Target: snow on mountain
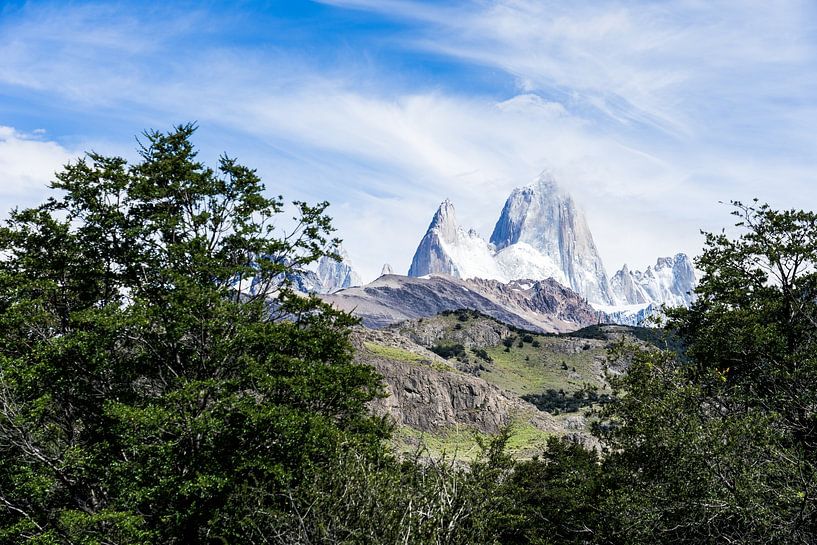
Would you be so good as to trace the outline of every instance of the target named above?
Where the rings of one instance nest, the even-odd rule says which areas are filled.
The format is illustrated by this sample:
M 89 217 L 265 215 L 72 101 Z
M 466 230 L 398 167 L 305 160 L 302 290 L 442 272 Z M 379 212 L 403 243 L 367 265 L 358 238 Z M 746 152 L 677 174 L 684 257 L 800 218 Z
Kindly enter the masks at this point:
M 644 288 L 638 283 L 626 264 L 612 277 L 610 282 L 615 301 L 619 305 L 638 305 L 650 302 L 651 298 L 644 290 Z
M 607 322 L 624 325 L 637 326 L 643 326 L 648 325 L 647 320 L 657 314 L 661 310 L 653 303 L 642 303 L 644 304 L 620 305 L 607 306 L 601 305 L 592 305 L 595 310 L 603 312 L 606 317 Z
M 415 253 L 408 275 L 416 277 L 437 273 L 443 273 L 462 278 L 479 278 L 506 282 L 519 279 L 541 280 L 551 278 L 572 289 L 592 302 L 607 305 L 614 303 L 605 271 L 583 214 L 576 207 L 571 197 L 562 191 L 550 175 L 544 174 L 532 185 L 515 189 L 506 201 L 489 243 L 472 230 L 466 231 L 457 222 L 453 204 L 447 200 L 441 204 Z
M 662 305 L 671 306 L 687 306 L 694 301 L 694 291 L 697 281 L 692 263 L 687 254 L 679 253 L 672 257 L 663 257 L 658 259 L 654 267 L 649 267 L 644 271 L 630 271 L 626 265 L 614 275 L 611 284 L 617 305 L 630 305 L 648 303 L 652 303 L 657 307 Z
M 472 230 L 466 231 L 457 221 L 453 204 L 448 199 L 440 205 L 412 260 L 409 276 L 420 277 L 441 273 L 465 279 L 475 278 L 508 282 L 524 279 L 539 280 L 551 278 L 581 295 L 597 309 L 604 312 L 610 321 L 639 326 L 649 317 L 659 313 L 661 306 L 688 306 L 694 299 L 693 291 L 697 282 L 691 260 L 682 252 L 672 257 L 660 258 L 644 271 L 631 270 L 625 265 L 609 281 L 585 218 L 573 201 L 556 183 L 551 175 L 544 173 L 531 185 L 514 189 L 506 201 L 489 243 Z
M 525 243 L 552 262 L 563 274 L 566 285 L 592 302 L 600 304 L 612 304 L 613 300 L 605 270 L 584 215 L 570 196 L 561 189 L 550 173 L 543 173 L 534 184 L 513 190 L 507 200 L 489 241 L 500 251 L 517 244 Z
M 345 288 L 362 285 L 362 281 L 358 273 L 354 270 L 347 252 L 341 247 L 337 247 L 336 252 L 342 259 L 339 261 L 327 256 L 322 256 L 317 263 L 317 269 L 315 272 L 319 282 L 319 286 L 317 290 L 311 290 L 321 293 L 331 293 Z
M 509 280 L 524 279 L 540 279 L 553 278 L 564 286 L 569 286 L 569 282 L 558 264 L 550 257 L 541 253 L 525 242 L 519 242 L 503 249 L 495 255 L 495 259 L 505 278 Z
M 384 264 L 381 270 L 380 276 L 382 276 L 394 274 L 392 266 L 388 263 Z
M 431 274 L 440 273 L 462 278 L 478 278 L 506 280 L 493 257 L 493 248 L 473 230 L 466 231 L 458 224 L 453 204 L 447 198 L 440 206 L 433 218 L 426 233 L 416 251 L 407 275 L 414 277 L 420 277 Z

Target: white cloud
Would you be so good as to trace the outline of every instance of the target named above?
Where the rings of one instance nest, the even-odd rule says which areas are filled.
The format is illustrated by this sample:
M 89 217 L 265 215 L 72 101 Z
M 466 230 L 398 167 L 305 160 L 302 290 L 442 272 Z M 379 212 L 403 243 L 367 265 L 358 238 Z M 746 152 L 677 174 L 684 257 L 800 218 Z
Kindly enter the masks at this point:
M 29 135 L 22 134 L 10 127 L 0 126 L 0 205 L 3 215 L 14 206 L 30 206 L 41 202 L 49 192 L 48 185 L 54 178 L 54 174 L 73 158 L 72 154 L 55 142 L 44 141 Z
M 609 273 L 626 261 L 637 268 L 680 250 L 694 253 L 700 248 L 699 228 L 716 229 L 731 219 L 717 200 L 758 196 L 780 206 L 817 207 L 817 192 L 810 182 L 815 171 L 817 50 L 808 32 L 814 19 L 804 3 L 681 2 L 636 4 L 515 0 L 451 4 L 374 0 L 338 0 L 332 4 L 375 11 L 415 23 L 414 27 L 389 37 L 392 47 L 424 51 L 497 70 L 520 90 L 502 98 L 472 93 L 466 80 L 457 91 L 400 83 L 379 64 L 352 61 L 332 66 L 273 49 L 256 50 L 211 46 L 184 48 L 183 43 L 201 16 L 159 24 L 146 34 L 144 21 L 121 16 L 100 31 L 89 12 L 36 19 L 0 36 L 0 83 L 49 93 L 81 112 L 93 111 L 126 122 L 112 147 L 119 150 L 140 129 L 196 119 L 202 128 L 196 137 L 210 157 L 225 150 L 260 170 L 272 191 L 293 199 L 330 200 L 340 235 L 366 278 L 375 277 L 384 261 L 404 272 L 438 202 L 451 197 L 463 222 L 488 236 L 511 187 L 529 182 L 544 168 L 552 170 L 584 206 Z M 60 146 L 7 131 L 0 134 L 0 170 L 17 193 L 0 189 L 0 203 L 23 197 L 70 157 Z M 28 150 L 3 153 L 4 145 Z

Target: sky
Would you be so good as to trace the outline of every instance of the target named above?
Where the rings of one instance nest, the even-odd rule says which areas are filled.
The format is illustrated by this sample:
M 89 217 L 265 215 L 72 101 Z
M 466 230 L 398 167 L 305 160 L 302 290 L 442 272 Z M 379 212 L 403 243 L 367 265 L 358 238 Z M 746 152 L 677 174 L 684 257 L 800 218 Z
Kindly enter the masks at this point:
M 353 263 L 366 281 L 377 277 L 384 262 L 403 274 L 439 203 L 448 197 L 454 202 L 460 222 L 488 237 L 509 192 L 549 170 L 584 210 L 609 275 L 625 264 L 642 270 L 659 256 L 700 253 L 703 230 L 719 230 L 734 223 L 725 202 L 758 198 L 778 208 L 817 209 L 817 1 L 689 0 L 636 2 L 517 0 L 430 1 L 400 0 L 276 0 L 263 2 L 92 2 L 0 1 L 0 213 L 40 202 L 48 193 L 48 183 L 63 165 L 90 150 L 135 160 L 136 137 L 146 129 L 168 130 L 178 123 L 196 122 L 195 140 L 205 161 L 212 162 L 224 152 L 257 169 L 271 193 L 291 200 L 330 201 L 329 211 Z

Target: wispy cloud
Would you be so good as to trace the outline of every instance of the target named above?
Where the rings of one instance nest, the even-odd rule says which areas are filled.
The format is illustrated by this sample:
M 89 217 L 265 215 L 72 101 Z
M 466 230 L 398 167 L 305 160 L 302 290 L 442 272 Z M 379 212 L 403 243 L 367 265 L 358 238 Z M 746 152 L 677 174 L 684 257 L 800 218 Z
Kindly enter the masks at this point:
M 545 168 L 552 170 L 587 209 L 597 242 L 610 270 L 625 261 L 640 267 L 660 254 L 699 249 L 698 228 L 717 228 L 729 218 L 716 201 L 759 196 L 782 206 L 817 206 L 817 194 L 810 183 L 816 170 L 813 128 L 817 122 L 814 16 L 808 3 L 651 3 L 573 3 L 515 0 L 451 4 L 380 0 L 335 0 L 327 4 L 401 23 L 362 45 L 343 34 L 338 40 L 344 47 L 295 48 L 267 18 L 253 27 L 253 39 L 237 34 L 249 15 L 237 13 L 184 12 L 170 8 L 95 11 L 95 5 L 31 9 L 11 23 L 0 23 L 0 86 L 19 100 L 60 105 L 53 114 L 81 134 L 78 140 L 102 142 L 102 148 L 128 149 L 137 130 L 196 119 L 202 127 L 197 139 L 211 157 L 225 149 L 261 171 L 273 191 L 293 198 L 328 199 L 350 253 L 368 278 L 375 275 L 384 261 L 404 270 L 437 204 L 448 196 L 456 202 L 461 220 L 487 234 L 510 188 L 528 182 Z M 404 67 L 430 59 L 487 71 L 499 83 L 494 90 L 475 89 L 468 77 L 441 73 L 444 85 L 429 77 L 415 78 Z M 0 141 L 0 173 L 16 172 L 1 162 L 5 141 L 52 154 L 51 164 L 65 162 L 66 147 L 6 131 L 11 135 Z M 49 174 L 23 169 L 23 175 L 44 180 Z M 0 202 L 17 198 L 7 191 Z M 23 154 L 17 165 L 29 164 Z
M 699 123 L 713 120 L 708 116 L 713 107 L 728 115 L 727 107 L 753 102 L 757 108 L 770 96 L 811 97 L 809 88 L 802 84 L 815 81 L 811 74 L 797 69 L 815 61 L 815 4 L 801 1 L 765 2 L 694 1 L 674 2 L 556 2 L 536 0 L 507 0 L 459 3 L 455 5 L 415 2 L 383 2 L 379 0 L 329 0 L 330 4 L 380 12 L 385 16 L 413 19 L 424 23 L 419 31 L 403 37 L 404 44 L 498 68 L 517 78 L 520 87 L 529 91 L 546 90 L 580 106 L 589 106 L 619 122 L 653 125 L 660 129 L 695 136 Z

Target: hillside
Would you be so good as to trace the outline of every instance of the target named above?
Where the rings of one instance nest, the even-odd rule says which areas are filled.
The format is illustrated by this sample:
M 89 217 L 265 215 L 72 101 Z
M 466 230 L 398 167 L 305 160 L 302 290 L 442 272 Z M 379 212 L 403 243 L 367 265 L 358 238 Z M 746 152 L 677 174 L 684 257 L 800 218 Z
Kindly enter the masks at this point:
M 372 365 L 384 377 L 388 396 L 371 404 L 376 413 L 389 415 L 398 426 L 398 442 L 401 448 L 413 448 L 422 439 L 434 456 L 444 452 L 468 458 L 476 452 L 476 435 L 490 436 L 509 423 L 514 423 L 515 435 L 510 446 L 516 455 L 524 457 L 534 453 L 549 436 L 571 436 L 587 444 L 593 443 L 588 430 L 591 408 L 608 400 L 611 394 L 605 373 L 619 373 L 626 364 L 609 359 L 608 349 L 621 339 L 644 343 L 644 330 L 622 326 L 595 326 L 567 334 L 546 334 L 520 329 L 475 311 L 445 311 L 435 316 L 405 321 L 383 330 L 357 329 L 354 335 L 358 361 Z
M 415 278 L 397 275 L 385 275 L 365 286 L 345 289 L 320 297 L 327 302 L 362 319 L 363 324 L 372 328 L 383 328 L 408 320 L 436 315 L 441 312 L 467 308 L 474 309 L 514 326 L 542 332 L 566 332 L 597 323 L 599 315 L 582 297 L 552 279 L 504 283 L 493 280 L 463 279 L 441 274 L 420 278 Z

